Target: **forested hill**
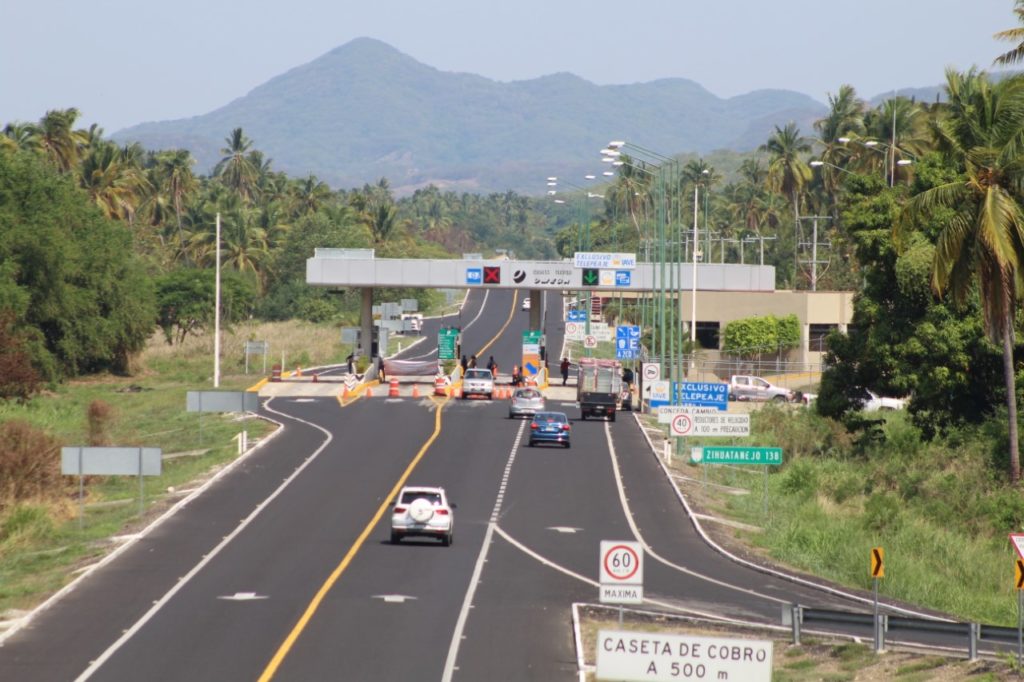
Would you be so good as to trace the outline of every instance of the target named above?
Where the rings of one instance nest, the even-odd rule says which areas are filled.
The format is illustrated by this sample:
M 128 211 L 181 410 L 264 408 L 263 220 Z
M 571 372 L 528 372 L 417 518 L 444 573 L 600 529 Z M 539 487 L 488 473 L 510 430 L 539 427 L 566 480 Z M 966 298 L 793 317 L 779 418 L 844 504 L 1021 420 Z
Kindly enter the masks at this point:
M 598 170 L 600 149 L 612 139 L 624 139 L 667 155 L 688 152 L 706 153 L 715 149 L 751 150 L 768 138 L 774 126 L 794 121 L 809 134 L 812 122 L 826 113 L 825 106 L 800 93 L 777 90 L 763 90 L 723 100 L 688 79 L 669 79 L 629 85 L 599 86 L 567 73 L 505 84 L 472 74 L 444 72 L 422 64 L 379 41 L 362 37 L 277 77 L 218 110 L 188 119 L 140 124 L 112 135 L 119 142 L 137 141 L 149 149 L 188 148 L 198 160 L 198 172 L 210 172 L 230 131 L 239 126 L 279 169 L 297 177 L 312 173 L 338 188 L 358 186 L 386 176 L 400 195 L 431 183 L 445 189 L 486 192 L 512 189 L 526 193 L 541 193 L 545 175 L 580 175 Z

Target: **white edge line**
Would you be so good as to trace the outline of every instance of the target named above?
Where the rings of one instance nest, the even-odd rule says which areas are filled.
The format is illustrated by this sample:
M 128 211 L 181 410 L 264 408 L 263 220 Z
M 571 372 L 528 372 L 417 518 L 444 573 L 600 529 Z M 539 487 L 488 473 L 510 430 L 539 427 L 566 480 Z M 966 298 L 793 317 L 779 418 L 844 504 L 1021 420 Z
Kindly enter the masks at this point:
M 114 560 L 179 511 L 211 486 L 229 473 L 252 454 L 283 431 L 283 424 L 275 420 L 256 414 L 258 418 L 277 424 L 280 428 L 257 442 L 254 446 L 225 466 L 204 483 L 172 506 L 150 524 L 136 534 L 132 538 L 86 569 L 76 578 L 18 620 L 0 635 L 0 646 L 38 615 L 56 603 L 79 586 L 79 584 L 93 573 Z
M 800 577 L 748 561 L 731 553 L 713 541 L 703 528 L 682 492 L 672 479 L 671 473 L 659 456 L 637 413 L 633 413 L 633 417 L 649 445 L 650 451 L 684 508 L 693 525 L 706 544 L 722 555 L 734 562 L 762 573 L 775 576 L 788 581 L 863 604 L 872 604 L 873 600 L 828 586 L 813 582 Z M 929 619 L 950 622 L 946 619 L 889 604 L 885 604 L 888 609 L 905 614 L 924 617 Z
M 84 672 L 75 678 L 75 682 L 85 682 L 122 646 L 152 618 L 155 614 L 203 568 L 209 563 L 262 512 L 298 475 L 302 473 L 333 440 L 333 436 L 320 426 L 274 410 L 269 406 L 272 398 L 264 404 L 264 409 L 291 420 L 311 426 L 324 433 L 327 437 L 325 441 L 266 498 L 258 504 L 254 510 L 240 522 L 238 526 L 207 554 L 167 592 L 137 621 L 97 658 L 91 662 Z

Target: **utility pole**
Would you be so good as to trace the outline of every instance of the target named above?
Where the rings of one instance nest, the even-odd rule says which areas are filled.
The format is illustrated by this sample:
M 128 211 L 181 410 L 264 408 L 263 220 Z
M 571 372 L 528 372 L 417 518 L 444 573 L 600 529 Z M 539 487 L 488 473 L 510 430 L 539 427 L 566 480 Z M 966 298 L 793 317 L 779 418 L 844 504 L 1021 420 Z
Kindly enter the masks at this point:
M 826 264 L 830 261 L 818 261 L 818 223 L 819 219 L 826 220 L 831 220 L 831 216 L 822 216 L 814 215 L 812 216 L 801 216 L 801 219 L 812 219 L 812 224 L 811 257 L 809 261 L 804 261 L 810 264 L 811 268 L 810 279 L 810 287 L 811 291 L 816 291 L 818 272 L 817 266 L 819 262 Z M 825 241 L 822 246 L 830 248 L 830 242 Z

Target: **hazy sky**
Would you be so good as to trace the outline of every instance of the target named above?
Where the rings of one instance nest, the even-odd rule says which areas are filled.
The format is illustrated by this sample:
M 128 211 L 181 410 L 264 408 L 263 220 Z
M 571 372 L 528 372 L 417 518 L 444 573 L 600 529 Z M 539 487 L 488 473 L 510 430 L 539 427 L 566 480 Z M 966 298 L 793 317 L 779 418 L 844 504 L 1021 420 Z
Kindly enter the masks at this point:
M 598 84 L 626 84 L 668 77 L 690 78 L 717 95 L 727 97 L 766 87 L 801 91 L 821 101 L 847 82 L 866 98 L 898 88 L 940 84 L 947 66 L 991 68 L 992 59 L 1010 46 L 992 40 L 993 32 L 1017 26 L 1012 0 L 861 0 L 855 3 L 832 0 L 638 0 L 630 2 L 603 0 L 309 0 L 228 2 L 224 0 L 6 0 L 0 37 L 0 123 L 38 120 L 47 109 L 78 107 L 83 125 L 98 123 L 110 134 L 131 124 L 199 115 L 218 108 L 282 72 L 305 63 L 357 37 L 376 37 L 425 64 L 447 71 L 471 72 L 499 81 L 525 80 L 557 72 L 570 72 Z

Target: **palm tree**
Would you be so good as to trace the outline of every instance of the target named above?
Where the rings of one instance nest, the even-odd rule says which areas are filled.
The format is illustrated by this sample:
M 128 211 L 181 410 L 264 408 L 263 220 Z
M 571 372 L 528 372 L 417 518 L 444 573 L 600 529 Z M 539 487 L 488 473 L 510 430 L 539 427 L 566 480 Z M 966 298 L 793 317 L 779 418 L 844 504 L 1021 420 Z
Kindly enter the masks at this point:
M 768 184 L 771 189 L 787 198 L 792 202 L 794 221 L 794 255 L 795 261 L 801 232 L 799 215 L 801 194 L 805 186 L 812 176 L 811 169 L 800 156 L 810 152 L 812 148 L 810 142 L 800 134 L 799 128 L 791 121 L 783 129 L 777 126 L 767 142 L 758 149 L 771 155 L 767 173 Z
M 996 58 L 993 63 L 1000 65 L 1011 65 L 1020 62 L 1024 57 L 1024 0 L 1016 0 L 1015 7 L 1013 11 L 1016 16 L 1018 21 L 1022 26 L 998 32 L 994 36 L 997 40 L 1014 43 L 1016 44 L 1014 48 Z
M 182 216 L 185 202 L 193 195 L 198 186 L 198 182 L 192 171 L 194 160 L 187 150 L 162 151 L 156 155 L 156 175 L 159 180 L 160 188 L 170 199 L 173 204 L 176 218 L 179 243 L 184 243 L 184 237 L 182 223 Z
M 81 151 L 88 141 L 88 133 L 74 130 L 74 125 L 79 115 L 78 109 L 73 108 L 62 110 L 49 110 L 40 121 L 35 130 L 38 140 L 38 145 L 41 150 L 56 166 L 59 170 L 67 172 L 73 169 L 78 163 Z
M 942 209 L 953 213 L 938 234 L 932 271 L 932 287 L 938 295 L 948 291 L 959 306 L 977 289 L 980 299 L 986 331 L 995 344 L 1001 342 L 1009 426 L 1010 481 L 1016 484 L 1020 478 L 1016 396 L 1013 354 L 1014 318 L 1024 276 L 1024 215 L 1016 198 L 1024 178 L 1024 79 L 1012 78 L 993 84 L 985 73 L 972 70 L 962 74 L 947 70 L 948 109 L 937 125 L 939 148 L 964 171 L 958 179 L 918 194 L 907 204 L 906 217 L 895 234 L 899 244 L 911 222 L 920 223 Z
M 818 142 L 822 145 L 821 161 L 826 162 L 819 168 L 822 185 L 830 199 L 830 210 L 834 225 L 839 223 L 838 199 L 841 171 L 836 166 L 843 168 L 850 155 L 850 150 L 844 139 L 864 133 L 864 102 L 857 97 L 855 89 L 851 86 L 844 84 L 835 95 L 828 94 L 829 112 L 827 116 L 815 122 L 814 126 L 819 134 Z
M 40 152 L 38 133 L 38 127 L 30 123 L 9 123 L 4 127 L 3 136 L 0 140 L 3 146 L 15 150 L 24 150 L 34 152 Z
M 122 218 L 132 224 L 139 205 L 150 190 L 148 182 L 140 167 L 136 164 L 131 147 L 119 148 L 113 143 L 105 141 L 98 141 L 83 158 L 79 166 L 80 184 L 89 194 L 92 200 L 108 218 Z
M 260 176 L 262 155 L 255 162 L 249 152 L 252 142 L 244 133 L 241 128 L 235 128 L 226 140 L 227 146 L 221 150 L 223 157 L 214 168 L 214 175 L 218 177 L 224 185 L 230 188 L 247 203 L 252 201 L 256 194 Z

